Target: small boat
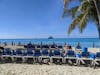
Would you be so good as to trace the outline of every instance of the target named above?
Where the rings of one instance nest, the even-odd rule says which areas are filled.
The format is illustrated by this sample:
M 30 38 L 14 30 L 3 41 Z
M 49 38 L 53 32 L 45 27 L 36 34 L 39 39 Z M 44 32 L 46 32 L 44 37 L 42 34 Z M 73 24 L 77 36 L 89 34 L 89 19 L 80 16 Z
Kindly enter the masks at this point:
M 51 36 L 49 36 L 48 39 L 53 39 L 53 37 Z

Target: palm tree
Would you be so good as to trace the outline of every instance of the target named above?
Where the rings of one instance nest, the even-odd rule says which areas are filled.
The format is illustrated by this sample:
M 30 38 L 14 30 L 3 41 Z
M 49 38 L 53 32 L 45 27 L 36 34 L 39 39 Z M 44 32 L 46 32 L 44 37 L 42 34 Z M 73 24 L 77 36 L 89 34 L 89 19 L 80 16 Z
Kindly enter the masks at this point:
M 68 14 L 70 14 L 73 19 L 73 21 L 69 27 L 68 29 L 68 33 L 69 35 L 74 28 L 75 30 L 75 27 L 78 27 L 79 31 L 82 33 L 88 22 L 89 21 L 93 21 L 94 22 L 96 26 L 98 31 L 99 37 L 100 39 L 100 0 L 65 0 L 63 1 L 64 3 L 64 8 L 63 17 L 64 17 Z M 79 3 L 79 5 L 76 5 L 72 7 L 68 8 L 69 4 L 72 2 L 77 2 L 78 1 Z

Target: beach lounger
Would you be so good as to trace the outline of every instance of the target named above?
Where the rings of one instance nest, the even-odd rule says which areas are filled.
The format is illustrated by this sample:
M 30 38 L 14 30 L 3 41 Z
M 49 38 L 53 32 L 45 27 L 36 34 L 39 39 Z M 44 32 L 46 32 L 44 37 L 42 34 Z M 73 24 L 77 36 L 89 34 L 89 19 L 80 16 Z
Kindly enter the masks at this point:
M 95 69 L 96 66 L 95 55 L 96 54 L 92 53 L 90 55 L 91 62 L 90 67 L 94 67 Z
M 3 51 L 5 50 L 0 49 L 0 56 L 3 55 Z
M 13 58 L 14 62 L 19 63 L 20 63 L 24 62 L 23 53 L 22 49 L 15 49 L 17 50 L 13 52 L 14 54 L 13 53 Z
M 97 52 L 95 56 L 95 65 L 100 67 L 100 52 Z
M 34 62 L 39 63 L 41 63 L 40 58 L 41 54 L 40 50 L 35 50 L 33 55 L 34 59 Z
M 35 45 L 34 45 L 30 43 L 26 45 L 24 45 L 24 48 L 31 49 L 35 49 Z
M 82 52 L 81 55 L 80 61 L 80 65 L 89 66 L 90 66 L 90 65 L 92 61 L 92 59 L 90 57 L 90 53 L 88 52 Z
M 78 53 L 76 55 L 76 65 L 79 66 L 80 66 L 80 63 L 81 55 L 82 54 Z
M 63 46 L 59 45 L 56 47 L 59 49 L 63 49 Z
M 60 50 L 53 50 L 51 53 L 50 62 L 53 63 L 58 64 L 62 64 L 63 62 L 63 58 L 61 52 L 60 54 Z
M 75 52 L 71 50 L 67 51 L 66 55 L 64 57 L 64 63 L 66 63 L 70 65 L 72 65 L 76 64 L 76 61 Z
M 33 53 L 33 51 L 31 50 L 26 50 L 24 53 L 24 62 L 31 64 L 34 62 Z
M 44 49 L 49 49 L 49 45 L 42 45 L 41 48 Z
M 40 50 L 41 49 L 41 45 L 36 45 L 36 49 Z
M 42 50 L 42 53 L 40 57 L 39 56 L 41 63 L 49 64 L 50 58 L 48 50 Z
M 3 62 L 8 63 L 12 62 L 12 58 L 11 55 L 12 57 L 12 52 L 10 48 L 7 48 L 3 50 L 2 58 Z
M 0 49 L 0 62 L 2 62 L 2 59 L 3 51 L 4 50 Z
M 56 45 L 50 45 L 50 50 L 52 50 L 56 49 Z
M 84 47 L 83 49 L 82 47 L 82 52 L 80 52 L 81 54 L 81 58 L 78 59 L 80 62 L 81 67 L 82 65 L 86 66 L 90 66 L 92 61 L 91 56 L 90 58 L 90 53 L 88 52 L 88 48 Z
M 90 53 L 82 53 L 82 56 L 81 53 L 77 53 L 79 54 L 76 54 L 77 61 L 76 62 L 77 66 L 85 65 L 86 66 L 94 67 L 95 65 L 95 60 L 94 62 L 95 56 L 93 53 L 88 54 Z

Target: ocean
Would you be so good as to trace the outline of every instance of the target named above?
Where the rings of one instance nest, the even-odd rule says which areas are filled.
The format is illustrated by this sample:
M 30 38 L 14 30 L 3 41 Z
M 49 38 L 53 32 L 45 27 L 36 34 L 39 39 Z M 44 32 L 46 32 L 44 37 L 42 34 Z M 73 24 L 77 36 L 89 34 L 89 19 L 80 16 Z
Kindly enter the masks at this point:
M 13 42 L 16 44 L 20 43 L 19 42 L 23 44 L 26 44 L 30 42 L 36 44 L 40 44 L 42 42 L 44 44 L 51 44 L 55 43 L 59 45 L 64 45 L 65 43 L 69 45 L 74 46 L 74 47 L 77 46 L 78 42 L 80 42 L 80 45 L 83 47 L 93 47 L 94 44 L 94 47 L 99 47 L 100 49 L 100 40 L 97 38 L 58 38 L 50 39 L 42 38 L 40 39 L 0 39 L 0 44 L 3 44 L 5 42 L 9 44 L 11 44 Z

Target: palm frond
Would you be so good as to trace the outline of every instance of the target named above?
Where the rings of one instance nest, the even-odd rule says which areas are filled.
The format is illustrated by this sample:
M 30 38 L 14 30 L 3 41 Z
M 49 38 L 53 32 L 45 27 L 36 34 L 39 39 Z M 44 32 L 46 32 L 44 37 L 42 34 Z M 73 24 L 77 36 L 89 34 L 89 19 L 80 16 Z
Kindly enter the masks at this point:
M 79 7 L 80 6 L 75 6 L 77 7 L 74 7 L 69 10 L 70 14 L 72 17 L 73 18 L 75 18 L 75 16 Z
M 73 0 L 63 0 L 64 6 L 66 9 L 66 6 Z
M 80 15 L 76 17 L 70 25 L 68 29 L 68 33 L 69 35 L 74 28 L 75 30 L 75 27 L 79 24 L 81 17 L 82 19 L 83 14 L 80 14 Z
M 75 7 L 77 6 L 75 6 L 69 9 L 68 6 L 71 2 L 71 1 L 75 1 L 73 0 L 63 0 L 64 2 L 64 11 L 63 16 L 66 16 L 66 14 L 70 14 L 71 17 L 74 18 L 74 19 L 69 27 L 68 32 L 69 35 L 73 29 L 75 29 L 76 26 L 78 26 L 80 32 L 82 33 L 87 24 L 88 21 L 92 21 L 96 23 L 95 26 L 96 24 L 98 32 L 99 36 L 100 39 L 100 0 L 77 0 L 80 2 L 79 6 Z
M 64 5 L 62 17 L 65 17 L 66 14 L 69 14 L 69 10 L 68 10 L 67 6 L 70 2 L 71 1 L 73 0 L 63 0 L 63 3 Z
M 81 18 L 79 25 L 79 30 L 81 34 L 83 30 L 86 26 L 87 20 L 88 11 L 84 12 L 82 17 Z

